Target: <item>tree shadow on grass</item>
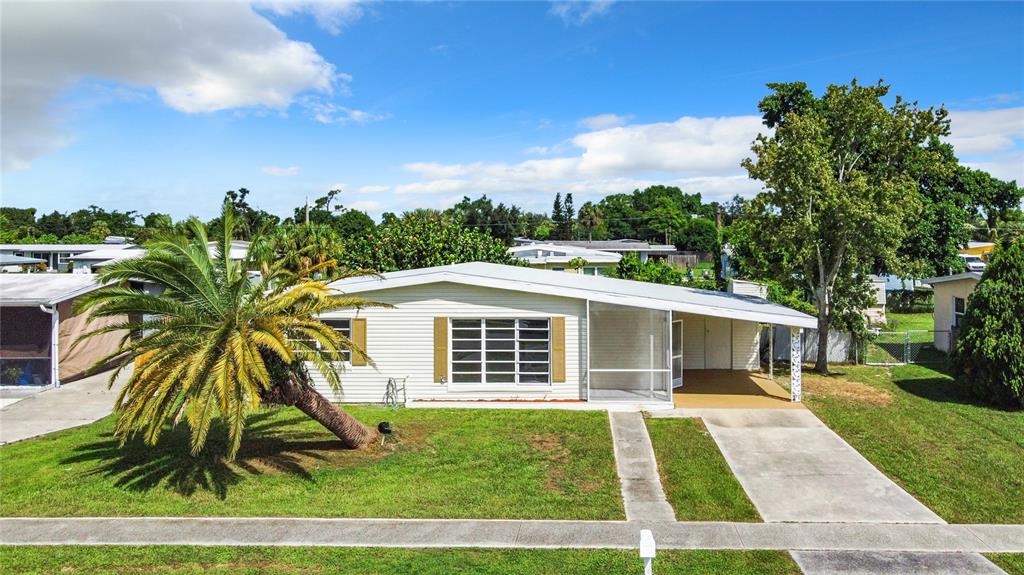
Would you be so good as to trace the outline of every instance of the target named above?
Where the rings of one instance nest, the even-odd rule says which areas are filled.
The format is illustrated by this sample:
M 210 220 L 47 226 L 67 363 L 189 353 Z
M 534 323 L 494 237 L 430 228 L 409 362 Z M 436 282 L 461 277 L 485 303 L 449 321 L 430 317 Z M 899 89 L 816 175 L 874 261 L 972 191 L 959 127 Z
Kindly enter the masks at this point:
M 194 457 L 190 451 L 189 428 L 184 423 L 165 430 L 155 446 L 146 445 L 140 438 L 129 439 L 122 447 L 120 440 L 107 433 L 103 440 L 76 447 L 74 454 L 62 460 L 62 464 L 93 462 L 98 465 L 84 473 L 91 475 L 101 475 L 112 479 L 116 487 L 141 492 L 164 488 L 184 496 L 190 496 L 199 491 L 208 491 L 223 500 L 227 497 L 229 489 L 251 477 L 271 473 L 284 473 L 312 482 L 314 478 L 307 469 L 311 464 L 328 459 L 333 451 L 350 451 L 338 440 L 304 439 L 293 431 L 281 436 L 282 429 L 306 421 L 305 417 L 283 418 L 268 410 L 255 414 L 249 418 L 240 448 L 234 461 L 227 461 L 226 431 L 216 422 L 211 429 L 204 450 Z
M 1019 410 L 1009 406 L 988 403 L 978 399 L 959 387 L 953 379 L 941 372 L 935 371 L 933 376 L 902 376 L 894 372 L 892 378 L 893 384 L 902 390 L 912 395 L 933 402 L 964 404 L 996 411 L 1011 412 Z

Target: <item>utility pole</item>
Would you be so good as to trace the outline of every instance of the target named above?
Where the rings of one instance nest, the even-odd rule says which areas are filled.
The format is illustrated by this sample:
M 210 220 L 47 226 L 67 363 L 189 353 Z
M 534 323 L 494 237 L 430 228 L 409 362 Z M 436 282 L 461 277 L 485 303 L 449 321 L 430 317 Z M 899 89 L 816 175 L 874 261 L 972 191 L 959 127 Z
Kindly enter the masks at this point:
M 305 204 L 305 224 L 308 228 L 309 222 L 309 209 L 308 194 L 306 195 Z

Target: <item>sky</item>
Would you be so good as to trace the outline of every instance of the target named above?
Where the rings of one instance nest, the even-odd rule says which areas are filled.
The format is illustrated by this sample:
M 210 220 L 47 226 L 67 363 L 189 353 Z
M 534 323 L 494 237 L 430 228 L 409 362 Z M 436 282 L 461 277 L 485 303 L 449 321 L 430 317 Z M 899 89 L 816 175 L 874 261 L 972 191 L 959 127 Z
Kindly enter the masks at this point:
M 0 6 L 2 205 L 65 212 L 89 206 L 208 218 L 216 214 L 226 190 L 248 187 L 250 203 L 282 216 L 331 189 L 342 189 L 341 204 L 374 215 L 423 207 L 440 209 L 481 194 L 534 211 L 549 211 L 555 192 L 573 192 L 576 204 L 654 184 L 672 184 L 712 201 L 754 195 L 761 187 L 738 165 L 763 127 L 756 107 L 771 82 L 804 81 L 818 94 L 829 84 L 884 81 L 898 94 L 923 106 L 944 106 L 951 111 L 953 144 L 962 162 L 1024 184 L 1024 2 L 917 3 L 361 2 L 3 2 Z

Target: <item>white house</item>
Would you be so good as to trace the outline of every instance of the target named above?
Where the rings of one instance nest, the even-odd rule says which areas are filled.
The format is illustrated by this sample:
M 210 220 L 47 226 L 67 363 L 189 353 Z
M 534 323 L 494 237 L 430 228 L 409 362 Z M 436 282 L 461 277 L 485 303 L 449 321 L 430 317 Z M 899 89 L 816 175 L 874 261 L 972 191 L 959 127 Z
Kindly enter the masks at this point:
M 546 243 L 515 246 L 508 249 L 509 253 L 515 257 L 527 261 L 531 267 L 556 271 L 566 271 L 588 275 L 602 275 L 605 269 L 617 265 L 623 256 L 617 253 L 572 246 Z M 568 263 L 578 258 L 586 261 L 586 265 L 580 268 L 570 267 Z
M 41 259 L 47 264 L 48 270 L 64 272 L 68 270 L 68 264 L 73 256 L 98 250 L 117 251 L 135 247 L 129 243 L 104 243 L 102 244 L 0 244 L 0 254 L 4 254 Z
M 337 291 L 393 306 L 334 312 L 320 318 L 349 337 L 373 359 L 375 366 L 348 361 L 339 393 L 317 378 L 317 389 L 339 402 L 380 402 L 389 377 L 406 378 L 409 401 L 551 400 L 572 401 L 629 401 L 664 406 L 672 406 L 672 389 L 685 385 L 688 370 L 759 370 L 760 325 L 785 325 L 797 332 L 815 326 L 815 318 L 760 298 L 649 283 L 486 263 L 469 263 L 343 279 L 330 284 Z M 792 398 L 800 400 L 800 369 L 797 361 L 793 372 Z M 800 357 L 799 337 L 795 337 L 794 357 Z
M 675 254 L 677 251 L 674 245 L 666 244 L 654 244 L 644 241 L 632 239 L 600 240 L 589 241 L 581 240 L 536 240 L 525 238 L 514 238 L 516 245 L 535 245 L 540 244 L 579 248 L 616 253 L 620 255 L 636 254 L 641 261 L 652 259 L 664 258 L 671 254 Z
M 64 274 L 0 274 L 0 386 L 50 386 L 82 376 L 93 363 L 116 350 L 123 333 L 112 332 L 88 339 L 75 346 L 74 342 L 82 335 L 100 327 L 120 322 L 127 318 L 105 318 L 89 321 L 87 315 L 76 310 L 74 305 L 75 299 L 100 287 L 94 275 Z

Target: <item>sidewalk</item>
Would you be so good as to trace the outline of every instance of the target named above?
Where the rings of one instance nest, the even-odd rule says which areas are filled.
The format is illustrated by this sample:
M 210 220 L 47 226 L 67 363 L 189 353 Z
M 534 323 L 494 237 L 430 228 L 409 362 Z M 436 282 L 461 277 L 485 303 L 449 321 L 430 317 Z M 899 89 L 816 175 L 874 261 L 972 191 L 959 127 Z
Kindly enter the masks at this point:
M 63 385 L 59 388 L 36 393 L 0 409 L 0 445 L 91 423 L 110 414 L 121 386 L 131 373 L 131 367 L 122 372 L 114 389 L 108 389 L 109 371 L 100 373 Z
M 626 412 L 610 412 L 609 416 L 617 474 L 620 479 L 622 496 L 627 520 L 642 520 L 656 522 L 670 522 L 675 520 L 674 510 L 668 502 L 661 483 L 655 456 L 642 414 Z
M 659 549 L 707 549 L 829 551 L 995 552 L 1024 552 L 1024 525 L 982 525 L 692 522 L 653 523 L 613 521 L 424 520 L 380 519 L 113 517 L 109 518 L 0 518 L 0 544 L 67 545 L 152 545 L 169 544 L 198 545 L 341 546 L 400 547 L 573 548 L 609 548 L 636 549 L 640 528 L 652 529 Z

